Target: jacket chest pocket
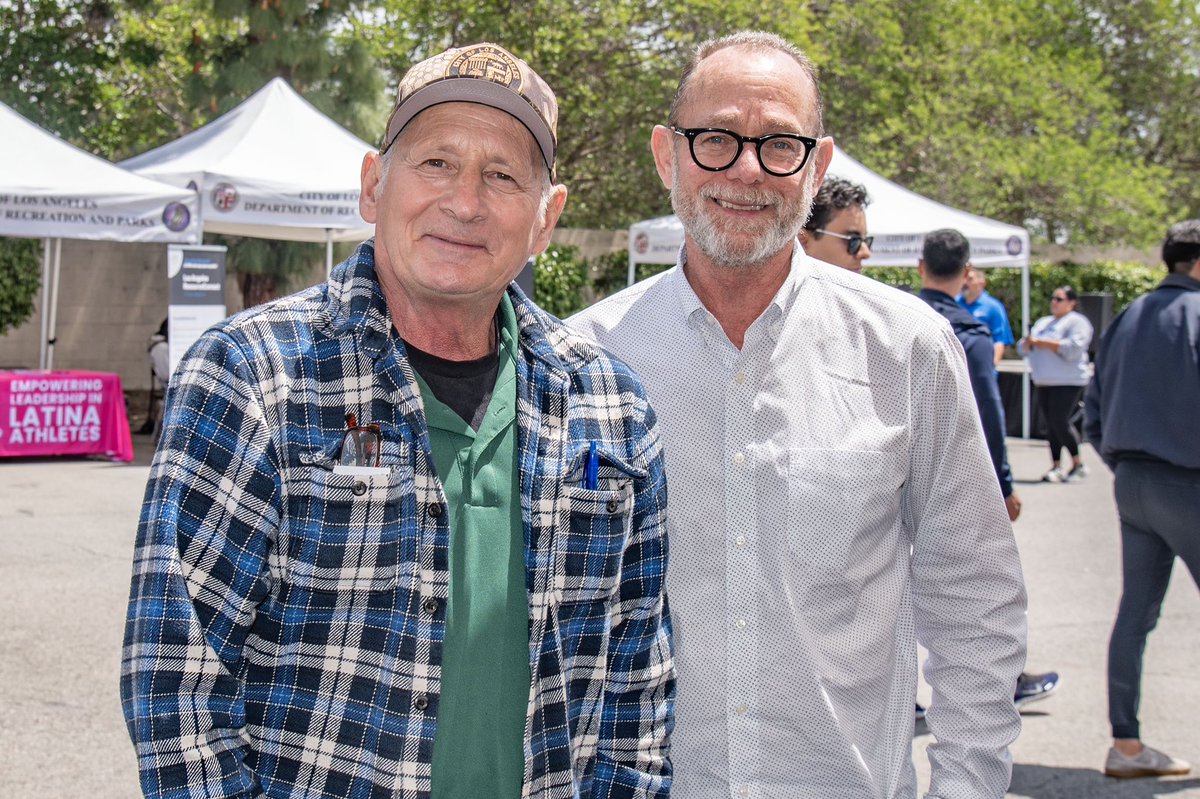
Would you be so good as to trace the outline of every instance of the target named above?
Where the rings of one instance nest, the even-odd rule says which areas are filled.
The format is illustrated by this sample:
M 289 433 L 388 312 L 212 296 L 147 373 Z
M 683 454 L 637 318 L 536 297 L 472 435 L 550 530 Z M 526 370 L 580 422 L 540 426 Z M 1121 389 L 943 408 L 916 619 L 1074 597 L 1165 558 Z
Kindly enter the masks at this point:
M 569 484 L 564 487 L 560 500 L 563 504 L 556 541 L 556 561 L 559 566 L 554 582 L 563 603 L 596 601 L 615 593 L 620 581 L 622 558 L 632 525 L 633 487 L 630 480 L 605 480 L 601 488 L 591 489 Z
M 280 547 L 286 583 L 309 592 L 331 594 L 367 593 L 393 590 L 399 580 L 405 542 L 403 531 L 415 518 L 414 482 L 410 465 L 392 465 L 385 472 L 367 475 L 338 474 L 318 466 L 301 466 L 290 469 L 287 478 L 287 516 L 286 535 L 280 537 Z

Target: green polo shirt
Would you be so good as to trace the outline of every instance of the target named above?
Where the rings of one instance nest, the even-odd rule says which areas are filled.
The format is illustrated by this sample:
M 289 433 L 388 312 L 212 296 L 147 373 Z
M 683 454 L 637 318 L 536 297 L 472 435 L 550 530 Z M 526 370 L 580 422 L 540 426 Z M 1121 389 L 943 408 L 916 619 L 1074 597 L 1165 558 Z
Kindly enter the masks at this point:
M 531 680 L 528 629 L 528 608 L 518 470 L 516 408 L 516 319 L 507 294 L 502 300 L 497 380 L 478 433 L 450 408 L 436 399 L 423 379 L 418 377 L 427 416 L 434 462 L 448 499 L 450 534 L 449 562 L 450 578 L 442 668 L 442 685 L 432 763 L 432 796 L 436 799 L 518 799 L 523 788 L 525 723 Z

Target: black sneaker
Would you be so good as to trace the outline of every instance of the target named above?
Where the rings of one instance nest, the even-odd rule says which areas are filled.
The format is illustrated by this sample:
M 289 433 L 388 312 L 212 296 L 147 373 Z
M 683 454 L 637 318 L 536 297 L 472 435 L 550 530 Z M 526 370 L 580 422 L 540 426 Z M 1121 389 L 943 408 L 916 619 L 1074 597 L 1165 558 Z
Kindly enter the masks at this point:
M 1018 679 L 1014 699 L 1015 706 L 1019 708 L 1026 704 L 1044 699 L 1057 690 L 1060 678 L 1058 672 L 1049 672 L 1041 674 L 1032 674 L 1022 672 Z
M 924 720 L 926 716 L 926 708 L 918 703 L 915 703 L 915 720 L 920 721 Z

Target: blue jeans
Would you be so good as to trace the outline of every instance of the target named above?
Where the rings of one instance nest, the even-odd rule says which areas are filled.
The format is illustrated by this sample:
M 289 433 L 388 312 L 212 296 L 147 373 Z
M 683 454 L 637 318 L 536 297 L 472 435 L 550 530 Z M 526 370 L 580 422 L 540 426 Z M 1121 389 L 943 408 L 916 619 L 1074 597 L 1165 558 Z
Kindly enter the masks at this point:
M 1114 738 L 1140 738 L 1138 714 L 1143 655 L 1148 634 L 1156 627 L 1176 556 L 1183 560 L 1196 583 L 1200 586 L 1200 470 L 1185 469 L 1158 462 L 1124 460 L 1118 463 L 1115 473 L 1115 497 L 1121 524 L 1123 592 L 1109 644 L 1108 663 L 1109 718 Z

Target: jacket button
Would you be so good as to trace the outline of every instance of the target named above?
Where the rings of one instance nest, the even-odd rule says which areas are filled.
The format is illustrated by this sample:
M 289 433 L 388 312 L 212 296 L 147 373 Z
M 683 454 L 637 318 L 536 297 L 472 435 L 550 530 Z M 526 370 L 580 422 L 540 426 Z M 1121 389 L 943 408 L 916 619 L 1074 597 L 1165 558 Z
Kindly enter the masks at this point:
M 607 501 L 606 509 L 610 513 L 616 513 L 619 507 L 619 503 L 615 500 L 611 499 Z
M 356 496 L 361 496 L 365 494 L 367 490 L 366 484 L 362 481 L 356 481 L 352 487 L 352 493 Z
M 422 694 L 415 697 L 413 704 L 415 708 L 420 711 L 424 711 L 428 707 L 429 701 L 426 695 Z
M 433 597 L 426 597 L 422 603 L 422 609 L 426 612 L 431 615 L 437 612 L 439 605 L 439 603 L 437 599 Z
M 434 504 L 429 507 L 428 514 L 433 517 L 436 518 L 440 517 L 442 513 L 442 508 L 440 504 Z

